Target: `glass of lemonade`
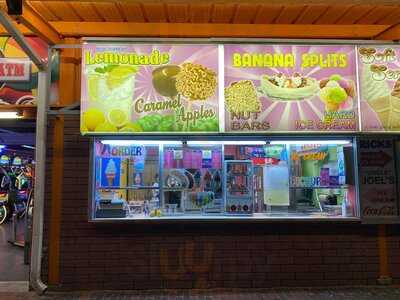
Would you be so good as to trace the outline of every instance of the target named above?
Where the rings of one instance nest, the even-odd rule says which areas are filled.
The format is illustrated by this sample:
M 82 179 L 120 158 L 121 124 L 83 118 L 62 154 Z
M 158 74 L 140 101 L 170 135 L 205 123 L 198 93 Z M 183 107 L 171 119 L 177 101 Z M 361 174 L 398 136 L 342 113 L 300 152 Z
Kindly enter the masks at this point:
M 130 115 L 135 87 L 135 76 L 138 69 L 136 66 L 120 65 L 116 65 L 111 67 L 99 68 L 89 71 L 87 76 L 88 92 L 90 107 L 95 107 L 103 111 L 106 120 L 118 128 L 122 127 L 130 121 Z

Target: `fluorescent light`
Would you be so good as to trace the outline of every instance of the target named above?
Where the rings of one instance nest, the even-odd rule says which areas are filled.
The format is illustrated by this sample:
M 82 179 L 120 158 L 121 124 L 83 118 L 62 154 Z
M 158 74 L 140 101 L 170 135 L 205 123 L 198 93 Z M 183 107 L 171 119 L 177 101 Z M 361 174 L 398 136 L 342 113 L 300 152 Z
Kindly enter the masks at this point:
M 191 146 L 202 145 L 221 145 L 221 141 L 187 141 L 187 145 Z
M 104 144 L 116 146 L 123 146 L 142 145 L 180 145 L 183 143 L 180 141 L 160 141 L 142 140 L 102 140 L 101 143 Z
M 35 147 L 34 146 L 26 145 L 22 145 L 22 147 L 29 149 L 35 149 Z
M 2 111 L 4 112 L 0 112 L 0 119 L 13 119 L 22 118 L 22 116 L 20 116 L 18 112 L 12 111 Z
M 6 147 L 5 145 L 0 145 L 0 149 L 2 149 Z
M 352 142 L 349 140 L 297 140 L 283 141 L 276 140 L 274 141 L 270 141 L 271 146 L 272 145 L 279 145 L 283 144 L 290 145 L 315 145 L 313 144 L 320 145 L 344 145 L 349 144 Z
M 265 145 L 266 143 L 266 141 L 223 141 L 223 144 L 226 145 Z
M 192 146 L 199 145 L 242 145 L 264 145 L 267 143 L 264 141 L 189 141 L 188 140 L 187 145 L 194 145 Z

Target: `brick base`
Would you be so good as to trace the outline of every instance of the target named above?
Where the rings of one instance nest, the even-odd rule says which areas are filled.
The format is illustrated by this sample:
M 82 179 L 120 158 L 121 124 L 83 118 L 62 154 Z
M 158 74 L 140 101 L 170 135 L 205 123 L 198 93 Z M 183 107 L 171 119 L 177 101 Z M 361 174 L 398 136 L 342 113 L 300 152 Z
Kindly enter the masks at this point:
M 94 224 L 88 222 L 89 139 L 79 135 L 79 117 L 66 115 L 65 126 L 64 168 L 60 255 L 60 287 L 65 289 L 154 289 L 225 288 L 260 288 L 286 286 L 314 286 L 363 285 L 375 284 L 379 274 L 379 262 L 377 237 L 378 229 L 372 225 L 320 223 L 217 223 L 120 224 Z M 389 232 L 389 260 L 394 283 L 400 283 L 400 226 L 391 226 Z M 50 128 L 49 135 L 47 190 L 43 275 L 46 281 L 50 194 L 52 151 L 52 132 Z

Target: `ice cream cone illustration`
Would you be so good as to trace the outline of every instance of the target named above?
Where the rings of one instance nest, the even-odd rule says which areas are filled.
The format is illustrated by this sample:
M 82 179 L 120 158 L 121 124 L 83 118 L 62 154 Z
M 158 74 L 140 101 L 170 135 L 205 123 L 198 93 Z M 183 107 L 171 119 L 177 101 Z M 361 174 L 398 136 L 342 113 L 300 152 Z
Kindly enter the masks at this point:
M 391 93 L 391 95 L 395 97 L 400 98 L 400 79 L 398 79 L 395 84 Z
M 388 85 L 386 81 L 382 80 L 374 80 L 372 76 L 373 74 L 370 67 L 368 66 L 363 67 L 362 77 L 361 94 L 364 100 L 368 102 L 373 101 L 381 97 L 384 97 L 389 95 L 390 94 L 390 90 Z
M 335 112 L 339 110 L 341 105 L 349 98 L 354 98 L 354 88 L 349 81 L 344 80 L 340 75 L 333 75 L 328 79 L 324 79 L 320 81 L 320 98 L 325 104 L 325 110 L 328 112 Z
M 393 89 L 392 93 L 382 97 L 377 98 L 368 102 L 370 106 L 376 113 L 380 121 L 383 128 L 387 130 L 396 130 L 400 129 L 400 98 L 398 92 L 397 94 Z
M 363 78 L 362 95 L 364 100 L 366 100 L 369 105 L 378 117 L 382 127 L 386 130 L 396 130 L 400 129 L 400 80 L 397 80 L 394 85 L 391 91 L 386 81 L 378 81 L 373 79 L 371 69 L 366 67 L 363 72 Z
M 112 186 L 115 178 L 115 174 L 109 173 L 110 174 L 106 174 L 108 185 L 108 186 Z
M 339 110 L 340 104 L 335 103 L 331 102 L 326 102 L 325 110 L 328 112 L 335 112 Z
M 115 163 L 113 159 L 110 159 L 107 164 L 105 171 L 105 173 L 107 180 L 108 186 L 113 186 L 114 180 L 116 176 L 116 167 Z

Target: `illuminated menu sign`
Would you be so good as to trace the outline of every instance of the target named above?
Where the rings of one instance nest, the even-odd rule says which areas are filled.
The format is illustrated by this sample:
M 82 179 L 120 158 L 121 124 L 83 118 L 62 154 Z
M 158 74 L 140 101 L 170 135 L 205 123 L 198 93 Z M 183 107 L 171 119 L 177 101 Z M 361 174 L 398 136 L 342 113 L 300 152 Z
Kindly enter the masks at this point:
M 225 84 L 224 92 L 225 98 L 225 130 L 239 132 L 266 131 L 319 131 L 324 132 L 347 131 L 354 131 L 358 129 L 356 82 L 356 59 L 354 46 L 319 46 L 271 45 L 225 45 Z
M 152 132 L 219 132 L 218 85 L 218 45 L 169 45 L 165 44 L 147 45 L 130 44 L 122 45 L 83 44 L 82 78 L 81 129 L 82 134 L 111 133 L 118 134 Z
M 362 124 L 362 131 L 400 131 L 400 125 L 400 47 L 391 46 L 377 46 L 359 47 L 358 50 L 360 81 L 359 79 L 360 91 L 360 101 Z

